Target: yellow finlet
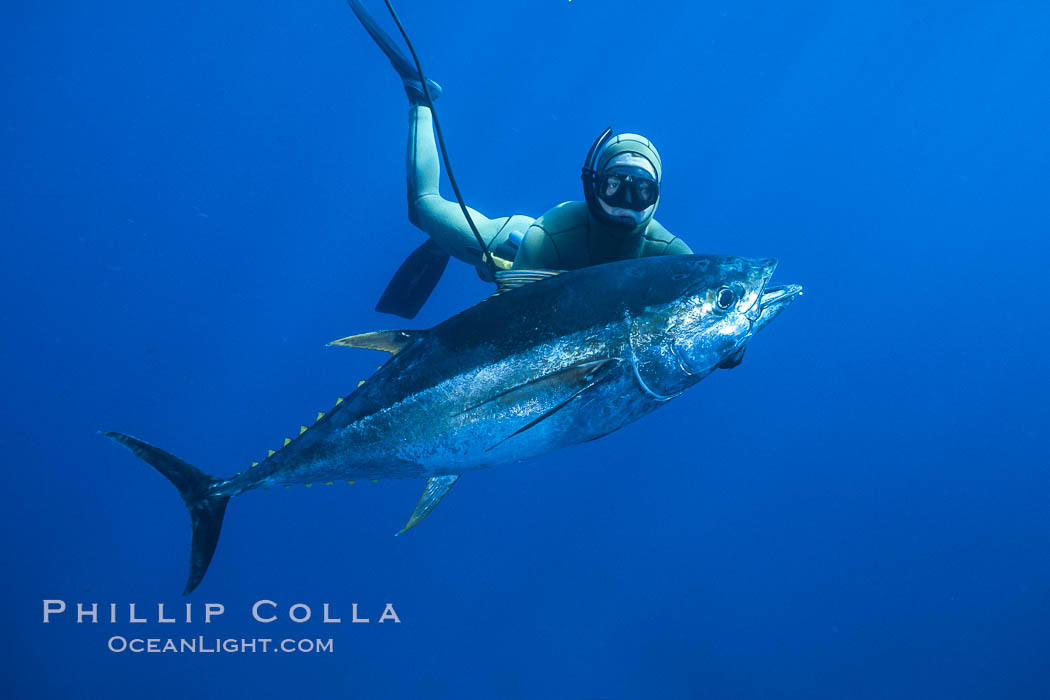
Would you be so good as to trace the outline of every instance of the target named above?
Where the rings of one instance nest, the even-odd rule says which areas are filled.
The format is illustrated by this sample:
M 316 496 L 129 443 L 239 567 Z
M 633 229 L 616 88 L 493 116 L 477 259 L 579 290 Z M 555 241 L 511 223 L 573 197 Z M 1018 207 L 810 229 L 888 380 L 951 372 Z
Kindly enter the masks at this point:
M 333 483 L 332 481 L 326 481 L 328 482 L 324 482 L 326 486 L 330 486 L 334 484 Z
M 364 380 L 360 380 L 357 385 L 358 388 L 365 384 L 367 382 Z
M 336 401 L 336 405 L 337 405 L 341 404 L 344 400 L 342 397 L 338 397 Z
M 347 483 L 349 485 L 354 485 L 354 480 L 348 480 Z
M 255 461 L 253 461 L 251 465 L 252 468 L 257 467 L 259 464 L 259 462 Z
M 290 485 L 286 484 L 287 485 L 284 485 L 285 490 L 286 489 L 290 488 Z
M 314 421 L 318 421 L 325 416 L 325 413 L 323 412 L 318 412 L 317 416 Z
M 283 446 L 286 446 L 290 444 L 291 443 L 291 439 L 286 437 L 287 438 L 284 438 Z
M 272 457 L 275 453 L 275 451 L 271 449 L 269 450 L 268 451 L 268 457 Z
M 380 480 L 378 479 L 371 479 L 369 480 L 373 483 L 379 483 Z
M 306 483 L 305 486 L 306 488 L 310 488 L 312 487 L 312 483 Z
M 308 429 L 307 426 L 303 425 L 301 425 L 299 434 L 301 435 L 304 434 L 307 430 Z

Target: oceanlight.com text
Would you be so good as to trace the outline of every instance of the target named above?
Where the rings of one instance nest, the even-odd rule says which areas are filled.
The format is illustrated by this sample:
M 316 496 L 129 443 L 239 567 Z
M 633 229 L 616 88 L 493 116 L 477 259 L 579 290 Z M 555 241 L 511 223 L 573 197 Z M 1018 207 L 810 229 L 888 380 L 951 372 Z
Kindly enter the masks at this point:
M 107 645 L 109 651 L 115 653 L 206 653 L 224 653 L 228 654 L 245 653 L 330 653 L 334 651 L 333 638 L 304 638 L 296 639 L 288 638 L 277 640 L 270 638 L 225 638 L 200 636 L 196 637 L 168 638 L 128 638 L 118 635 L 109 638 Z

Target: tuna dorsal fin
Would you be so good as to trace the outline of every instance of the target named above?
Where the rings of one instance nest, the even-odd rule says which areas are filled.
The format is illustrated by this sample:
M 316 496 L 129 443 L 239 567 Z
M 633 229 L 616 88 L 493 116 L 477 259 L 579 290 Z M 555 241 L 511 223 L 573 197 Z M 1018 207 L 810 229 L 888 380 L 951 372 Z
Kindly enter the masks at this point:
M 413 527 L 423 520 L 434 508 L 451 488 L 459 477 L 459 475 L 448 475 L 428 478 L 422 495 L 416 505 L 406 525 L 396 534 L 400 535 Z
M 378 350 L 388 352 L 395 355 L 427 332 L 426 331 L 412 330 L 393 330 L 391 331 L 380 331 L 355 335 L 339 339 L 328 343 L 329 346 L 339 346 Z
M 514 269 L 510 270 L 500 270 L 495 273 L 495 277 L 498 288 L 496 294 L 523 286 L 527 284 L 549 278 L 561 274 L 561 271 L 555 270 L 545 270 Z

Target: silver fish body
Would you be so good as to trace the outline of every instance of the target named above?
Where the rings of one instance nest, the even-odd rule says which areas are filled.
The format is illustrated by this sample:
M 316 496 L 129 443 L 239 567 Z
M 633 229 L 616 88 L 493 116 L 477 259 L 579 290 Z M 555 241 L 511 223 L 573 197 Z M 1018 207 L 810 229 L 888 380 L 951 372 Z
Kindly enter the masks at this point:
M 394 354 L 378 372 L 314 424 L 256 466 L 227 479 L 217 479 L 140 440 L 116 433 L 106 433 L 151 463 L 179 487 L 194 518 L 194 544 L 187 592 L 196 586 L 208 565 L 228 498 L 248 490 L 279 485 L 399 477 L 427 478 L 427 487 L 405 529 L 424 519 L 462 473 L 530 458 L 606 435 L 635 421 L 692 387 L 733 355 L 800 293 L 797 286 L 766 288 L 776 261 L 714 256 L 666 256 L 618 262 L 563 273 L 524 271 L 501 273 L 501 292 L 427 331 L 389 331 L 346 338 L 336 344 L 384 349 Z

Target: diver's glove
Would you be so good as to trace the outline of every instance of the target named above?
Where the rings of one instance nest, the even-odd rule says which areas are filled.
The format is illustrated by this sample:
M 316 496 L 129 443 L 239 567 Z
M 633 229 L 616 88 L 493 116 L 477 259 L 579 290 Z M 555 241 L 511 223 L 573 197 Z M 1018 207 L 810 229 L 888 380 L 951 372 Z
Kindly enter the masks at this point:
M 721 369 L 732 369 L 738 366 L 742 363 L 744 355 L 746 351 L 746 345 L 744 345 L 731 355 L 717 367 Z
M 417 78 L 403 78 L 404 87 L 409 100 L 412 105 L 428 105 L 424 92 L 421 81 Z M 431 101 L 436 101 L 442 92 L 440 85 L 432 80 L 428 79 L 427 84 Z

